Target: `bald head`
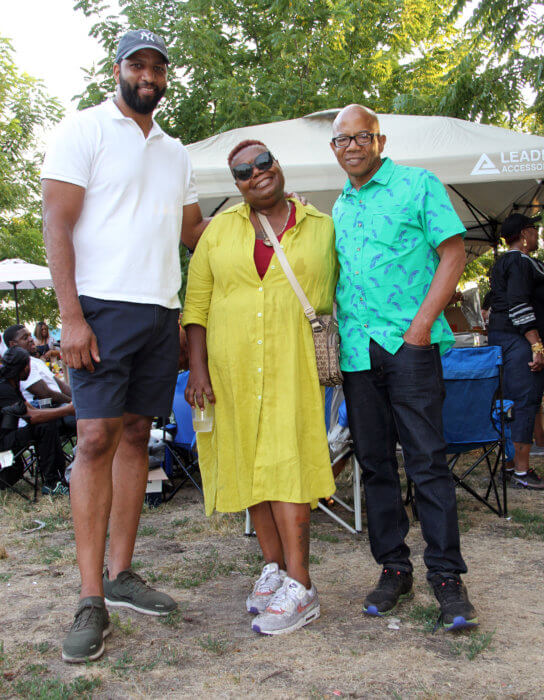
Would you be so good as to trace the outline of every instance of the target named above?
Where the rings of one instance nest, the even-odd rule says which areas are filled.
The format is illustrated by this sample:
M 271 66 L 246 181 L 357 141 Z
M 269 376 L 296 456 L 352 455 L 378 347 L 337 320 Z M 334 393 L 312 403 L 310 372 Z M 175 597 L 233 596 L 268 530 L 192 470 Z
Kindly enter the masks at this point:
M 353 186 L 358 188 L 370 180 L 381 166 L 382 162 L 381 157 L 387 138 L 379 133 L 379 121 L 375 112 L 358 104 L 352 104 L 342 109 L 336 117 L 333 123 L 333 139 L 330 144 L 339 164 L 348 175 Z
M 363 119 L 368 125 L 369 130 L 379 132 L 379 122 L 377 114 L 372 110 L 361 105 L 357 104 L 352 104 L 343 108 L 338 114 L 333 122 L 332 126 L 333 136 L 335 136 L 343 131 L 343 127 L 346 122 L 351 123 L 354 119 L 356 120 Z

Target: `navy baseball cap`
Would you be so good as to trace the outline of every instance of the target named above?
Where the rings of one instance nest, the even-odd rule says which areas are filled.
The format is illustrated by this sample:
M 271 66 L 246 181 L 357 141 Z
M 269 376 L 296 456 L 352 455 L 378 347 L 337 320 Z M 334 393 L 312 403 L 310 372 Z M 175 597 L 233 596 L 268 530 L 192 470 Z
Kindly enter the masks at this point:
M 541 214 L 534 217 L 529 217 L 519 213 L 514 213 L 505 219 L 501 228 L 501 236 L 507 240 L 519 235 L 523 229 L 538 226 L 541 222 Z
M 169 61 L 166 46 L 164 40 L 156 34 L 146 29 L 138 29 L 127 32 L 123 35 L 119 42 L 115 59 L 115 63 L 119 63 L 124 59 L 128 57 L 137 51 L 143 49 L 153 49 L 159 52 L 164 58 L 167 64 Z

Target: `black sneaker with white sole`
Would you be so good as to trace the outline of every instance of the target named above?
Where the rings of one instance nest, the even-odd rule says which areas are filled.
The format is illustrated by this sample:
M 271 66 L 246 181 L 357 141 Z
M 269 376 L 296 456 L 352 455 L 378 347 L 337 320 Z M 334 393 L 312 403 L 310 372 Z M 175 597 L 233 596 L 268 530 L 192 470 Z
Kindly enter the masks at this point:
M 532 490 L 540 490 L 544 489 L 544 481 L 532 467 L 524 474 L 520 474 L 513 472 L 510 479 L 510 483 L 513 488 L 516 488 Z
M 364 600 L 363 607 L 364 613 L 374 616 L 381 616 L 389 614 L 396 606 L 400 600 L 410 597 L 412 593 L 413 578 L 412 573 L 388 567 L 384 567 L 378 583 L 375 589 L 370 592 Z

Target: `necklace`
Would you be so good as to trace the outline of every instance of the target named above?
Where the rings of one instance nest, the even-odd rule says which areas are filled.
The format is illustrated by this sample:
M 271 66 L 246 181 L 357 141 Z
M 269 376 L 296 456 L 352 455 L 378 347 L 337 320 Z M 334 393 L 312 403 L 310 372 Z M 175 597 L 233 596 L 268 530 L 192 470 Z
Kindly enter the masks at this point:
M 255 232 L 256 239 L 264 241 L 263 242 L 265 246 L 272 247 L 273 245 L 265 231 L 260 227 L 259 230 Z M 280 231 L 277 235 L 278 236 L 283 234 L 290 218 L 291 214 L 291 202 L 287 200 L 288 209 L 287 216 L 283 225 Z

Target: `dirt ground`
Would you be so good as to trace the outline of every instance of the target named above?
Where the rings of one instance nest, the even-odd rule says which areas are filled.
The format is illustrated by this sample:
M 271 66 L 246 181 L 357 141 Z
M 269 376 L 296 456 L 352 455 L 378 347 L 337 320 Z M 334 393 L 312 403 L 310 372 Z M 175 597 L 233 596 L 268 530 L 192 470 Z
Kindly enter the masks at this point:
M 373 619 L 360 613 L 365 592 L 375 583 L 380 572 L 370 556 L 367 536 L 354 537 L 319 512 L 312 514 L 311 568 L 321 599 L 321 619 L 292 635 L 270 638 L 257 636 L 250 630 L 250 617 L 245 610 L 245 598 L 262 565 L 256 538 L 244 538 L 242 514 L 205 518 L 196 490 L 180 491 L 169 504 L 143 511 L 134 564 L 140 574 L 179 600 L 180 611 L 160 620 L 124 611 L 113 613 L 114 632 L 106 641 L 106 653 L 99 662 L 76 666 L 64 664 L 59 656 L 62 640 L 70 626 L 78 594 L 78 578 L 68 498 L 41 497 L 37 504 L 27 504 L 18 497 L 0 491 L 0 697 L 55 698 L 181 697 L 232 698 L 242 697 L 301 698 L 369 697 L 414 698 L 470 697 L 489 698 L 544 698 L 544 667 L 542 660 L 544 628 L 543 578 L 544 494 L 509 490 L 511 519 L 500 519 L 461 491 L 458 497 L 463 550 L 470 572 L 464 577 L 482 623 L 477 631 L 460 633 L 431 632 L 439 610 L 426 584 L 422 555 L 424 545 L 417 522 L 408 536 L 415 567 L 415 596 L 395 611 L 399 629 L 390 629 L 391 618 Z M 340 491 L 349 498 L 349 476 L 343 476 Z M 46 527 L 30 533 L 35 518 L 43 521 Z

